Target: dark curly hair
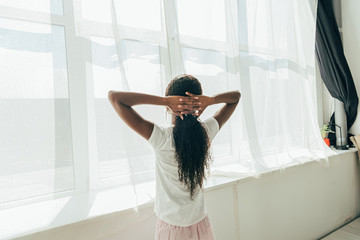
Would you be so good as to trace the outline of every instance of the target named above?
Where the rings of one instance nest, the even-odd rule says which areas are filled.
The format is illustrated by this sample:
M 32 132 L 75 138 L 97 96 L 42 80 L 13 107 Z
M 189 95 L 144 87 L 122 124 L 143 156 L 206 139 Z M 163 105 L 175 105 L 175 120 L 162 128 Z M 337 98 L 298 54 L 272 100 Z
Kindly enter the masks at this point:
M 173 134 L 175 145 L 175 158 L 178 163 L 178 170 L 179 180 L 184 183 L 190 193 L 191 200 L 193 198 L 194 192 L 198 186 L 202 188 L 204 179 L 206 178 L 205 173 L 206 169 L 208 169 L 211 158 L 209 151 L 210 143 L 208 135 L 206 130 L 196 116 L 192 115 L 184 115 L 183 120 L 177 115 L 175 119 L 175 125 L 173 129 Z M 171 81 L 167 87 L 165 95 L 168 96 L 176 95 L 181 96 L 187 96 L 184 92 L 189 92 L 198 95 L 202 95 L 202 90 L 200 82 L 193 76 L 184 74 L 176 77 Z

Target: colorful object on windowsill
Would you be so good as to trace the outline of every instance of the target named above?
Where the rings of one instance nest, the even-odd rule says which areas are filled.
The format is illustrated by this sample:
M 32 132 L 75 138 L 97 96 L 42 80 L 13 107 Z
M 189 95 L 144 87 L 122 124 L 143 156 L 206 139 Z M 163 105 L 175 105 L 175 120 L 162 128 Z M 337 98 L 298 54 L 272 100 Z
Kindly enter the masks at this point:
M 330 147 L 330 139 L 326 138 L 324 140 L 328 147 L 329 145 Z
M 328 139 L 328 136 L 329 132 L 334 133 L 334 131 L 332 131 L 329 127 L 329 125 L 324 124 L 322 128 L 320 129 L 321 135 L 323 139 Z

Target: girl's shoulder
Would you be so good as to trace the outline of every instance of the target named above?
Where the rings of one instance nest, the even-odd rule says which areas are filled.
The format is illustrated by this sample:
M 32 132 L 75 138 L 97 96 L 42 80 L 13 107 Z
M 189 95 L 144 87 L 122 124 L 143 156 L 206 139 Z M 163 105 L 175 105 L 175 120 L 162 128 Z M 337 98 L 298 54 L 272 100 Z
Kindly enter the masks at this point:
M 208 133 L 210 140 L 213 140 L 219 131 L 220 130 L 219 125 L 217 121 L 214 117 L 211 117 L 203 121 L 203 124 Z
M 148 141 L 153 147 L 155 149 L 161 148 L 162 146 L 166 145 L 167 142 L 171 142 L 172 140 L 172 132 L 173 126 L 161 126 L 155 123 L 154 122 L 154 126 L 152 132 Z

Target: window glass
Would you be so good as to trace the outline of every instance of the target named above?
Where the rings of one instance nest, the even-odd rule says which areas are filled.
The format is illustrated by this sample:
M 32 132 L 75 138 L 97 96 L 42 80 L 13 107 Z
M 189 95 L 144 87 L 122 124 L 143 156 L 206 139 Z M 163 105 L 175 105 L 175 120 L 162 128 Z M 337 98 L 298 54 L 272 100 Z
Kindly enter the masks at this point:
M 32 1 L 26 0 L 11 0 L 13 1 L 5 0 L 0 0 L 0 6 L 4 6 L 9 7 L 16 8 L 38 12 L 46 13 L 50 14 L 63 15 L 63 5 L 62 0 L 30 0 Z
M 296 38 L 294 17 L 292 12 L 288 10 L 294 9 L 293 1 L 281 0 L 275 2 L 267 1 L 238 0 L 238 36 L 239 44 L 246 46 L 259 48 L 263 50 L 271 49 L 271 51 L 275 51 L 275 53 L 288 56 L 292 56 L 296 54 L 296 47 L 297 43 Z M 262 51 L 258 49 L 257 51 Z
M 158 0 L 113 0 L 82 0 L 82 15 L 84 19 L 100 22 L 109 23 L 116 23 L 125 26 L 143 29 L 161 31 L 161 14 L 160 1 Z
M 64 32 L 65 27 L 4 19 L 0 18 L 0 74 L 1 78 L 0 85 L 0 106 L 1 110 L 0 119 L 0 203 L 33 197 L 73 189 L 74 185 L 72 149 L 72 143 L 68 89 Z
M 222 41 L 226 40 L 225 13 L 224 0 L 199 0 L 195 1 L 189 0 L 178 0 L 177 3 L 178 20 L 179 30 L 180 35 L 184 35 L 194 37 Z

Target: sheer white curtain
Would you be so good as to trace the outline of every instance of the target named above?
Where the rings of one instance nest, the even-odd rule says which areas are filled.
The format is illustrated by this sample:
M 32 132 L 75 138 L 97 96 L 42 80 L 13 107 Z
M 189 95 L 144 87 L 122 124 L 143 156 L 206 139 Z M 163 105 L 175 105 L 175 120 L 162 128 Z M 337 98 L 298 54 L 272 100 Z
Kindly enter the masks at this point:
M 112 24 L 106 37 L 92 37 L 92 75 L 94 84 L 98 167 L 97 171 L 103 178 L 99 186 L 119 184 L 145 185 L 153 180 L 154 173 L 153 165 L 154 157 L 148 143 L 132 132 L 120 121 L 106 100 L 106 92 L 110 89 L 137 91 L 163 95 L 167 84 L 176 74 L 185 73 L 194 75 L 202 82 L 204 94 L 211 95 L 238 88 L 242 93 L 242 98 L 238 109 L 230 121 L 222 130 L 213 143 L 213 155 L 214 159 L 213 174 L 233 175 L 256 174 L 316 159 L 323 159 L 326 164 L 326 149 L 320 135 L 316 117 L 316 101 L 314 57 L 315 21 L 316 5 L 314 1 L 284 0 L 273 1 L 263 0 L 227 0 L 135 1 L 129 2 L 113 0 L 108 2 L 108 9 L 103 2 L 93 1 L 82 1 L 83 15 L 90 20 Z M 163 108 L 146 106 L 137 108 L 145 117 L 162 125 L 166 124 Z M 212 115 L 220 106 L 212 106 L 202 115 L 203 120 Z M 94 23 L 82 20 L 85 25 Z M 98 11 L 103 6 L 103 13 Z M 145 7 L 139 9 L 139 4 Z
M 223 162 L 220 158 L 216 159 L 215 172 L 227 175 L 243 173 L 259 173 L 309 161 L 313 159 L 322 159 L 326 165 L 326 148 L 319 134 L 316 116 L 316 106 L 314 60 L 315 20 L 316 4 L 312 1 L 248 1 L 244 0 L 234 1 L 206 1 L 206 8 L 205 3 L 196 5 L 191 1 L 178 1 L 179 30 L 186 72 L 191 73 L 203 80 L 210 94 L 227 89 L 238 88 L 243 92 L 239 108 L 229 125 L 225 127 L 223 134 L 215 143 L 231 146 L 232 164 L 221 166 Z M 229 135 L 222 139 L 228 130 Z
M 107 100 L 107 91 L 112 90 L 139 91 L 163 96 L 168 82 L 179 73 L 193 74 L 202 82 L 204 94 L 213 95 L 224 91 L 240 89 L 242 96 L 238 109 L 213 142 L 213 174 L 235 175 L 256 174 L 316 159 L 326 159 L 325 148 L 317 125 L 314 64 L 315 17 L 316 5 L 312 0 L 177 0 L 81 0 L 51 1 L 39 0 L 29 6 L 28 1 L 12 1 L 0 0 L 0 64 L 0 100 L 2 112 L 0 116 L 0 205 L 40 196 L 52 196 L 59 193 L 70 194 L 74 191 L 95 191 L 110 187 L 121 188 L 125 193 L 122 205 L 130 207 L 137 201 L 142 202 L 150 200 L 154 197 L 154 154 L 149 144 L 125 125 L 118 117 Z M 161 125 L 170 124 L 163 107 L 139 106 L 138 110 L 144 117 Z M 202 120 L 210 116 L 221 106 L 212 106 L 203 114 Z
M 327 164 L 326 153 L 327 149 L 319 135 L 316 113 L 315 75 L 314 60 L 315 20 L 316 6 L 315 1 L 249 1 L 241 0 L 236 2 L 232 1 L 225 1 L 227 12 L 227 34 L 228 38 L 227 55 L 233 64 L 229 73 L 229 78 L 240 83 L 240 88 L 243 94 L 239 119 L 237 122 L 241 122 L 242 128 L 238 129 L 236 142 L 239 148 L 239 164 L 255 173 L 259 173 L 272 169 L 283 168 L 290 165 L 299 164 L 313 159 L 324 160 L 323 163 Z M 234 170 L 237 166 L 231 166 Z

